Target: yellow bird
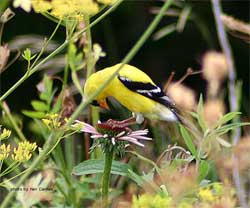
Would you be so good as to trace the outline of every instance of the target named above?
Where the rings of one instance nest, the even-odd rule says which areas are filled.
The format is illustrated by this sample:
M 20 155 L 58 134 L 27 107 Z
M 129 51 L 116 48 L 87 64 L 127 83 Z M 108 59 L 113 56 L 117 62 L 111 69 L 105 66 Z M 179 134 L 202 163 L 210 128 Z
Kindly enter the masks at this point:
M 107 108 L 106 98 L 111 97 L 115 98 L 119 102 L 129 110 L 134 113 L 135 118 L 138 123 L 142 123 L 144 119 L 143 115 L 144 116 L 150 119 L 156 120 L 173 121 L 181 121 L 176 111 L 175 105 L 171 99 L 163 92 L 161 88 L 154 83 L 149 76 L 142 71 L 135 67 L 127 64 L 122 67 L 117 76 L 100 92 L 92 103 L 92 104 L 96 105 L 97 104 L 102 107 Z M 116 64 L 116 65 L 106 68 L 91 75 L 87 80 L 85 84 L 84 91 L 84 97 L 85 99 L 96 91 L 98 87 L 110 77 L 122 64 Z

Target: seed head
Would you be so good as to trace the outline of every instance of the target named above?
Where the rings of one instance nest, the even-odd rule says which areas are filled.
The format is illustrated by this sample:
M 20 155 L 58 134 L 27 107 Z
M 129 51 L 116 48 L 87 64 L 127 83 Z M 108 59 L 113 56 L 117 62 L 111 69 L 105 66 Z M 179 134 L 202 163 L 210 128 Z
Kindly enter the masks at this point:
M 195 109 L 196 105 L 196 103 L 194 91 L 182 84 L 171 83 L 168 87 L 167 92 L 167 93 L 171 99 L 172 98 L 175 103 L 179 106 L 186 110 L 191 110 Z
M 209 82 L 220 82 L 224 80 L 228 74 L 228 65 L 227 61 L 226 56 L 222 53 L 212 51 L 207 53 L 206 53 L 203 58 L 203 75 L 205 79 Z

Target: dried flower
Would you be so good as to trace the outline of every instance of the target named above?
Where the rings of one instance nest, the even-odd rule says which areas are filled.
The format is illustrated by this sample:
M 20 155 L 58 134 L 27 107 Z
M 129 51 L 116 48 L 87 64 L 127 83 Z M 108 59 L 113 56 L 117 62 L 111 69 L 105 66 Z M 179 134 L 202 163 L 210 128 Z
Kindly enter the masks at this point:
M 248 35 L 249 37 L 250 33 L 250 24 L 248 23 L 246 23 L 234 18 L 234 17 L 227 15 L 223 14 L 222 13 L 221 18 L 226 27 L 230 29 L 231 30 L 235 31 L 239 31 L 240 32 Z
M 203 58 L 203 75 L 206 80 L 210 82 L 211 81 L 215 80 L 217 81 L 221 81 L 226 78 L 226 77 L 228 74 L 228 66 L 226 56 L 222 53 L 212 51 L 207 53 L 206 53 Z
M 3 72 L 8 60 L 10 53 L 10 51 L 7 45 L 2 45 L 4 46 L 0 46 L 0 73 Z
M 31 158 L 32 154 L 30 153 L 34 152 L 37 147 L 36 143 L 31 143 L 27 141 L 23 142 L 21 142 L 19 143 L 17 148 L 14 148 L 13 154 L 12 155 L 12 159 L 18 162 L 23 162 L 27 161 Z
M 10 138 L 11 132 L 11 131 L 7 129 L 4 128 L 1 132 L 1 127 L 0 129 L 0 141 L 8 138 L 9 136 Z
M 212 51 L 205 54 L 203 58 L 203 66 L 202 73 L 203 71 L 203 76 L 208 82 L 209 86 L 208 90 L 208 94 L 213 97 L 216 96 L 219 90 L 220 83 L 227 77 L 228 73 L 228 65 L 226 57 L 223 53 L 215 52 Z
M 8 157 L 11 150 L 10 145 L 5 146 L 7 145 L 6 144 L 2 144 L 0 147 L 0 161 L 6 159 Z
M 205 102 L 203 110 L 203 114 L 205 122 L 211 127 L 214 123 L 218 121 L 225 113 L 225 108 L 224 103 L 220 100 L 212 100 Z
M 127 143 L 132 143 L 142 147 L 144 147 L 144 145 L 140 142 L 137 140 L 152 140 L 151 138 L 144 136 L 147 135 L 148 131 L 147 129 L 133 131 L 127 127 L 119 126 L 119 122 L 112 120 L 110 120 L 106 122 L 97 124 L 97 128 L 95 128 L 87 123 L 76 120 L 74 125 L 73 123 L 73 128 L 77 128 L 81 127 L 80 131 L 92 134 L 91 137 L 93 139 L 97 142 L 95 146 L 94 147 L 97 145 L 101 145 L 104 152 L 109 151 L 110 147 L 114 146 L 115 148 L 115 153 L 120 154 L 118 155 L 123 155 L 126 147 L 130 144 Z
M 189 88 L 181 84 L 172 83 L 168 86 L 167 93 L 171 99 L 172 98 L 175 103 L 179 106 L 186 110 L 191 110 L 195 109 L 196 105 L 196 101 L 194 91 Z

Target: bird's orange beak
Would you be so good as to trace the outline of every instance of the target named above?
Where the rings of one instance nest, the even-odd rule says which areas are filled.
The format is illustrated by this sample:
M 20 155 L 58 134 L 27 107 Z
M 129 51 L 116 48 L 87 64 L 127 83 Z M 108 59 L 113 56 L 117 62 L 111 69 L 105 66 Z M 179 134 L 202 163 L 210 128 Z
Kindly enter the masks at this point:
M 101 107 L 108 110 L 110 109 L 106 101 L 106 99 L 99 101 L 98 102 L 100 106 Z

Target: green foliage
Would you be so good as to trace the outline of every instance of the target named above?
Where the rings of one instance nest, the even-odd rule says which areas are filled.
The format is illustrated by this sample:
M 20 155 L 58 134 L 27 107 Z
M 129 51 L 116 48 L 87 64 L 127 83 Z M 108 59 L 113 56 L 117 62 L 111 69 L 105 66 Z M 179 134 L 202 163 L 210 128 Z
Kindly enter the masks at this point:
M 45 75 L 41 83 L 39 84 L 41 89 L 38 91 L 40 91 L 39 96 L 40 100 L 32 100 L 31 102 L 32 108 L 33 106 L 34 111 L 28 110 L 23 110 L 22 113 L 27 116 L 32 118 L 36 118 L 40 119 L 45 117 L 47 113 L 55 113 L 59 111 L 61 107 L 62 103 L 62 98 L 59 96 L 54 104 L 53 102 L 52 102 L 56 92 L 57 92 L 57 89 L 53 89 L 53 80 L 49 77 L 46 75 Z

